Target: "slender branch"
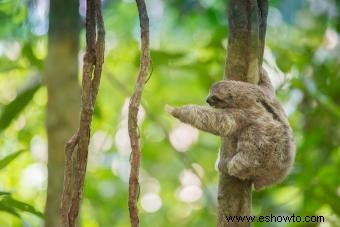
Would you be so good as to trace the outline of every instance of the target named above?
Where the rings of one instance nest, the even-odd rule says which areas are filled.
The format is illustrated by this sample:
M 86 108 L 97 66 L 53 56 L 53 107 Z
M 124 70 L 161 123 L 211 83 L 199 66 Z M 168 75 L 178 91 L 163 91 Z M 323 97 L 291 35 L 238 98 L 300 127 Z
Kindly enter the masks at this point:
M 101 12 L 101 0 L 87 0 L 86 21 L 86 52 L 84 56 L 82 88 L 82 106 L 79 129 L 66 145 L 65 150 L 65 154 L 66 158 L 65 163 L 64 182 L 64 186 L 62 204 L 62 222 L 64 227 L 74 227 L 77 216 L 78 216 L 83 189 L 87 163 L 88 151 L 88 147 L 90 139 L 90 128 L 95 102 L 99 87 L 104 56 L 105 41 L 104 39 L 105 33 L 103 20 Z M 74 150 L 76 157 L 73 164 L 72 163 Z M 74 182 L 74 187 L 71 187 L 71 182 Z
M 131 226 L 135 227 L 139 226 L 139 221 L 137 204 L 139 189 L 139 181 L 138 181 L 140 162 L 140 152 L 139 137 L 137 121 L 137 116 L 145 83 L 147 79 L 148 72 L 148 68 L 150 63 L 149 42 L 149 20 L 146 7 L 144 0 L 136 0 L 138 11 L 140 23 L 141 35 L 141 52 L 140 69 L 138 75 L 134 93 L 131 98 L 129 106 L 128 123 L 128 129 L 132 151 L 131 156 L 131 168 L 129 180 L 129 197 L 128 202 L 130 217 Z

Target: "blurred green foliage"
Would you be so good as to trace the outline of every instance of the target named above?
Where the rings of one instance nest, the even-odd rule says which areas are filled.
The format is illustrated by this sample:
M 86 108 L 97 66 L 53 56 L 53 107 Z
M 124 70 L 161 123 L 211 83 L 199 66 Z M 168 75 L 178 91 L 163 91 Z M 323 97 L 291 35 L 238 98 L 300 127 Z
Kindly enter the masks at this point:
M 215 81 L 222 79 L 227 39 L 226 2 L 221 0 L 171 0 L 167 1 L 151 0 L 147 2 L 150 20 L 153 72 L 145 90 L 140 120 L 142 151 L 140 206 L 141 226 L 215 226 L 216 196 L 218 179 L 215 164 L 219 146 L 219 138 L 211 135 L 193 130 L 170 118 L 163 110 L 165 103 L 180 105 L 190 103 L 203 104 L 210 85 Z M 324 215 L 329 226 L 336 226 L 340 221 L 340 56 L 340 3 L 334 0 L 283 0 L 270 2 L 268 22 L 266 65 L 273 80 L 280 88 L 277 93 L 288 114 L 295 134 L 297 149 L 296 163 L 291 174 L 283 183 L 253 194 L 253 215 Z M 0 212 L 0 226 L 39 226 L 44 221 L 36 215 L 43 210 L 46 193 L 46 163 L 47 149 L 44 125 L 46 98 L 46 90 L 39 80 L 31 79 L 40 76 L 47 50 L 47 10 L 46 1 L 0 0 L 0 158 L 4 158 L 23 147 L 30 151 L 22 154 L 0 171 L 0 209 L 8 212 Z M 127 102 L 133 90 L 139 63 L 139 25 L 135 3 L 131 0 L 117 1 L 103 1 L 107 48 L 102 81 L 93 123 L 87 176 L 80 223 L 87 227 L 104 226 L 129 226 L 127 203 L 129 164 L 129 146 L 127 134 Z M 298 226 L 302 223 L 272 223 L 272 226 Z M 29 203 L 33 206 L 19 202 L 13 198 Z M 21 214 L 18 218 L 8 213 Z M 267 223 L 255 223 L 256 227 Z M 316 222 L 308 225 L 317 226 Z

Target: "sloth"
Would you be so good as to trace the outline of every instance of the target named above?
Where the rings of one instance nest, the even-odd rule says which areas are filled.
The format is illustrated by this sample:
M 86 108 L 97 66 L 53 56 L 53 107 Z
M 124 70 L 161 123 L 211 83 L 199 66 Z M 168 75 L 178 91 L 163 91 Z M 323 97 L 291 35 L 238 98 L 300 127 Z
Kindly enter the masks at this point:
M 212 86 L 206 101 L 210 106 L 188 105 L 176 108 L 168 106 L 165 108 L 172 116 L 199 129 L 237 142 L 235 155 L 230 160 L 220 160 L 218 166 L 220 172 L 236 177 L 242 180 L 251 180 L 254 186 L 257 191 L 273 184 L 281 182 L 288 174 L 293 164 L 295 156 L 295 145 L 291 128 L 283 109 L 275 97 L 275 92 L 264 70 L 261 74 L 259 85 L 256 85 L 245 82 L 230 80 L 219 81 Z

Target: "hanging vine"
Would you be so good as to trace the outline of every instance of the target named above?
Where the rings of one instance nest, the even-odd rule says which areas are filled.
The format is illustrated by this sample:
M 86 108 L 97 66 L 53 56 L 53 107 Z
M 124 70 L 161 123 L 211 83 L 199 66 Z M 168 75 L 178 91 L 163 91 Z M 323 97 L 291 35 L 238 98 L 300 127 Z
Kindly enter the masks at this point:
M 83 59 L 82 93 L 82 105 L 79 128 L 67 143 L 65 147 L 65 161 L 64 182 L 64 186 L 62 198 L 62 223 L 64 227 L 74 227 L 78 215 L 82 196 L 88 156 L 88 147 L 90 139 L 90 128 L 92 120 L 92 117 L 101 79 L 102 65 L 104 61 L 105 37 L 104 23 L 101 11 L 101 0 L 87 0 L 86 19 L 86 52 Z
M 141 155 L 141 151 L 139 143 L 139 134 L 137 122 L 137 116 L 139 108 L 141 102 L 141 98 L 144 86 L 148 79 L 148 70 L 150 62 L 149 43 L 149 20 L 146 7 L 144 0 L 136 0 L 138 11 L 140 23 L 141 35 L 141 52 L 140 67 L 134 92 L 132 96 L 129 104 L 128 125 L 128 131 L 130 139 L 131 147 L 132 151 L 131 156 L 131 168 L 129 180 L 129 192 L 128 205 L 129 209 L 131 226 L 135 227 L 139 226 L 139 221 L 137 203 L 139 191 L 139 182 L 138 180 Z

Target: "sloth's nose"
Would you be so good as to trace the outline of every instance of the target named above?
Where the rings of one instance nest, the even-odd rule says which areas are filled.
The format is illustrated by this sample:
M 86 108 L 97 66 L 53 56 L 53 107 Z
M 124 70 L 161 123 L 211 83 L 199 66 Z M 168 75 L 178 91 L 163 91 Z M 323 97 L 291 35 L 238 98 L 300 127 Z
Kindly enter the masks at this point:
M 209 96 L 206 98 L 206 102 L 210 105 L 213 105 L 215 102 L 213 98 L 211 97 L 213 96 Z

